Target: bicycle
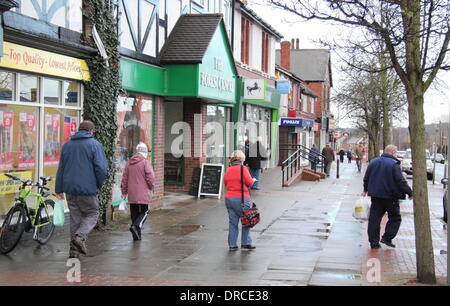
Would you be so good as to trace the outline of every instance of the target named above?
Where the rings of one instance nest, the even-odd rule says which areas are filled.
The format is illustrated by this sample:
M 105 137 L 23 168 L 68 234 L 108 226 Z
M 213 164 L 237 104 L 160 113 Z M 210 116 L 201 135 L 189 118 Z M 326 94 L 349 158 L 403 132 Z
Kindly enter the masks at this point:
M 17 245 L 25 231 L 29 232 L 34 229 L 33 239 L 42 245 L 47 243 L 50 239 L 54 231 L 55 227 L 53 223 L 53 214 L 55 202 L 50 199 L 44 199 L 51 195 L 49 188 L 44 186 L 53 178 L 49 177 L 40 177 L 42 184 L 28 180 L 23 180 L 15 176 L 8 174 L 3 174 L 12 180 L 19 181 L 23 184 L 19 189 L 19 197 L 15 198 L 14 204 L 7 214 L 0 231 L 0 252 L 6 254 L 13 250 Z M 36 209 L 28 208 L 27 197 L 36 197 Z M 38 193 L 31 192 L 34 187 L 37 187 Z

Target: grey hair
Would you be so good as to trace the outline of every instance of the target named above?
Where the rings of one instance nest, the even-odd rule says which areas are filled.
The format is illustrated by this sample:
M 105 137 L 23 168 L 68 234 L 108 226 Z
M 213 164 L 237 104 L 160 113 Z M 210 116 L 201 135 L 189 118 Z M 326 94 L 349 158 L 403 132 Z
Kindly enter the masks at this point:
M 389 146 L 388 144 L 384 150 L 385 153 L 392 154 L 396 152 L 397 152 L 397 147 L 394 145 L 393 144 L 389 144 Z

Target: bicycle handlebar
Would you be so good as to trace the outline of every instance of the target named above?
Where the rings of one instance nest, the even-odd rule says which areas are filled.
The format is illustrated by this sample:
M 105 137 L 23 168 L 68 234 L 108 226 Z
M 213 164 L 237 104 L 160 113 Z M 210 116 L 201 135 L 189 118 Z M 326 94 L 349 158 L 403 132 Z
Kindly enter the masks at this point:
M 23 180 L 13 175 L 5 173 L 4 175 L 14 180 L 19 181 L 25 186 L 34 186 L 42 189 L 43 190 L 50 191 L 50 188 L 46 187 L 45 186 L 45 185 L 47 181 L 51 181 L 52 178 L 50 177 L 40 177 L 40 178 L 43 182 L 43 184 L 42 185 L 37 182 L 35 183 L 29 180 Z

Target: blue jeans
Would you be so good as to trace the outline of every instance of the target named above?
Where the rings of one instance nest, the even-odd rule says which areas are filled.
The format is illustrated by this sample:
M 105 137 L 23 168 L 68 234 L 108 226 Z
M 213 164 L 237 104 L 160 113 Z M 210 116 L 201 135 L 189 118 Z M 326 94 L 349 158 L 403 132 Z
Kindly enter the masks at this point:
M 260 186 L 259 182 L 261 173 L 261 169 L 254 169 L 250 168 L 249 171 L 251 175 L 251 177 L 256 179 L 256 180 L 252 186 L 251 185 L 251 189 L 259 189 L 260 187 Z
M 225 198 L 225 202 L 229 217 L 229 226 L 228 241 L 229 247 L 237 247 L 237 240 L 239 232 L 239 224 L 241 223 L 240 219 L 243 212 L 241 204 L 241 198 Z M 241 245 L 251 245 L 252 241 L 250 235 L 250 227 L 243 227 L 241 235 Z M 250 199 L 244 199 L 246 208 L 250 208 Z

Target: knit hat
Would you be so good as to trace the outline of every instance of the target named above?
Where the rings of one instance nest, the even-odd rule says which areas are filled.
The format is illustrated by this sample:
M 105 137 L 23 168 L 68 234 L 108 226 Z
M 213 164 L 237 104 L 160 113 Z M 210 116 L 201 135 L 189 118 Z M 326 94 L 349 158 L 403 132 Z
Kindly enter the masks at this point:
M 141 142 L 137 145 L 136 150 L 136 152 L 141 154 L 142 155 L 146 158 L 147 158 L 148 154 L 148 149 L 145 143 Z

